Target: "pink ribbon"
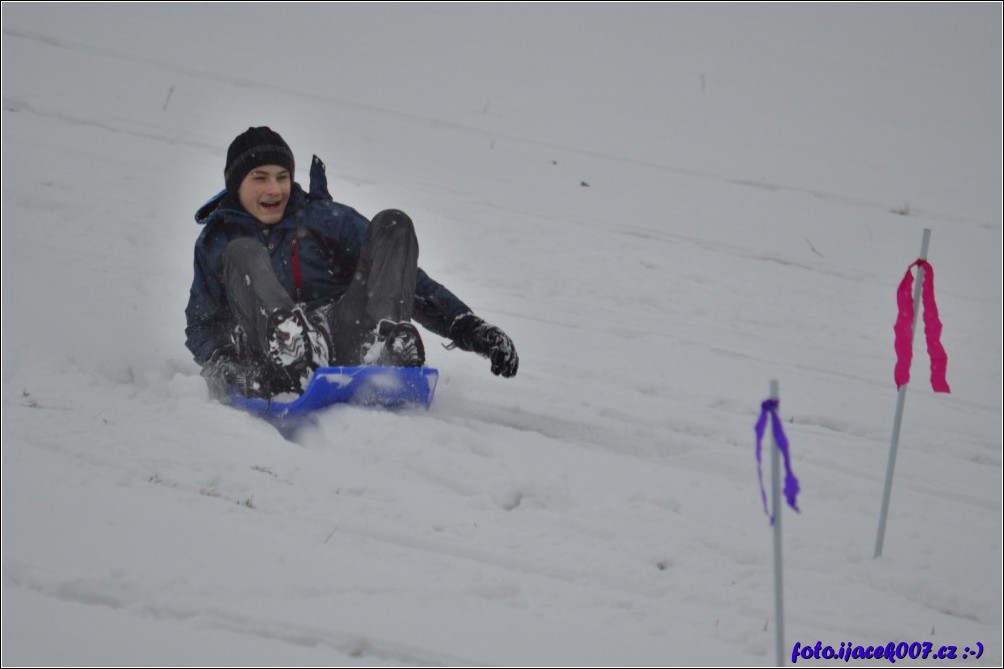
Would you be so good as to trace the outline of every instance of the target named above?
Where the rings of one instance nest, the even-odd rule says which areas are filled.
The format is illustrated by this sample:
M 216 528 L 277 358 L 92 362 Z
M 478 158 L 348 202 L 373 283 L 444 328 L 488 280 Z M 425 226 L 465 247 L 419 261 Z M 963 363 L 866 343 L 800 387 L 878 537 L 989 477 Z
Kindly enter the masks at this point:
M 931 382 L 934 392 L 951 393 L 946 378 L 948 358 L 940 340 L 942 329 L 934 294 L 934 276 L 933 269 L 927 261 L 921 259 L 909 266 L 897 292 L 898 317 L 894 327 L 895 339 L 894 346 L 898 358 L 893 375 L 898 389 L 909 383 L 912 354 L 914 313 L 912 268 L 918 266 L 924 270 L 922 285 L 922 297 L 925 334 L 931 366 Z

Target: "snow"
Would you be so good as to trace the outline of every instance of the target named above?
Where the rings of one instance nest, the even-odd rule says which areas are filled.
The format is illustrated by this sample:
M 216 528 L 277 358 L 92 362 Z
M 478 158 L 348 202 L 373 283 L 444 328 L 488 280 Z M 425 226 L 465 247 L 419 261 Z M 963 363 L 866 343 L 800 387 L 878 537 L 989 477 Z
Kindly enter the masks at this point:
M 771 534 L 760 501 L 752 431 L 770 379 L 778 379 L 802 513 L 783 513 L 786 644 L 881 645 L 894 641 L 986 648 L 976 666 L 1002 663 L 1001 12 L 1000 3 L 800 5 L 469 5 L 3 4 L 2 151 L 3 664 L 23 665 L 762 665 L 775 663 Z M 521 359 L 517 378 L 496 379 L 483 358 L 445 348 L 425 332 L 429 362 L 442 373 L 431 411 L 333 408 L 291 442 L 263 421 L 211 401 L 183 340 L 197 208 L 221 188 L 226 147 L 248 125 L 277 129 L 293 147 L 302 184 L 313 153 L 326 161 L 333 196 L 370 217 L 385 208 L 402 208 L 417 222 L 423 268 L 513 337 Z M 883 556 L 872 559 L 896 397 L 892 376 L 896 286 L 917 252 L 928 227 L 952 395 L 931 393 L 922 336 L 917 339 Z

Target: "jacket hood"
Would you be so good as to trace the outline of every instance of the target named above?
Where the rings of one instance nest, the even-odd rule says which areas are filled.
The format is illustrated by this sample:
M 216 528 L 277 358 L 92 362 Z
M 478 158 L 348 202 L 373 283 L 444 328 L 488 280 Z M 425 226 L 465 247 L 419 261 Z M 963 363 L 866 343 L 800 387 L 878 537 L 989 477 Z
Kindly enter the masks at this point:
M 225 188 L 211 198 L 196 211 L 195 220 L 197 224 L 203 225 L 209 222 L 210 218 L 214 218 L 220 210 L 223 201 L 229 193 Z M 240 207 L 238 203 L 235 207 L 226 207 L 226 209 L 232 209 L 239 210 Z

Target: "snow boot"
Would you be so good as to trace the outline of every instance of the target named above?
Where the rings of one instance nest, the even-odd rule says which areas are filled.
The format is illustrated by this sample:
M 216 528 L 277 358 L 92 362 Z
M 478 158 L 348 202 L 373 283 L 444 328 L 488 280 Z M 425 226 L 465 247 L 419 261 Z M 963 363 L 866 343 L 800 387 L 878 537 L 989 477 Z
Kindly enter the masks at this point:
M 316 323 L 308 317 L 299 305 L 290 310 L 278 309 L 269 318 L 268 354 L 273 363 L 282 370 L 284 375 L 290 379 L 290 390 L 294 392 L 302 392 L 312 373 L 316 368 L 328 365 L 329 349 L 327 338 L 320 323 Z
M 373 365 L 403 367 L 422 367 L 425 363 L 425 349 L 420 335 L 416 327 L 409 321 L 396 322 L 388 320 L 381 320 L 370 340 L 363 345 L 362 360 L 364 365 Z

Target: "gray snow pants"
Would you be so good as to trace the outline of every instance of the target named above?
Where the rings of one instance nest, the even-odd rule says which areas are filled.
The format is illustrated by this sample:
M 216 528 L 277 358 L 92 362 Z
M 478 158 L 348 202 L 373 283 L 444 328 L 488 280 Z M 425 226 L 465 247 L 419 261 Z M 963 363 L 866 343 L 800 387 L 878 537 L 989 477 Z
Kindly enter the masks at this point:
M 399 210 L 384 210 L 371 221 L 351 283 L 343 295 L 313 310 L 309 318 L 327 329 L 332 352 L 331 365 L 356 365 L 361 362 L 362 348 L 381 320 L 410 321 L 413 314 L 419 248 L 412 220 Z M 269 317 L 277 310 L 291 310 L 297 305 L 276 276 L 265 247 L 255 239 L 241 238 L 229 243 L 223 255 L 223 277 L 231 309 L 243 331 L 245 343 L 254 357 L 261 358 L 268 349 Z

